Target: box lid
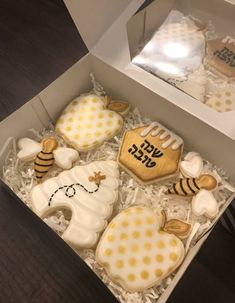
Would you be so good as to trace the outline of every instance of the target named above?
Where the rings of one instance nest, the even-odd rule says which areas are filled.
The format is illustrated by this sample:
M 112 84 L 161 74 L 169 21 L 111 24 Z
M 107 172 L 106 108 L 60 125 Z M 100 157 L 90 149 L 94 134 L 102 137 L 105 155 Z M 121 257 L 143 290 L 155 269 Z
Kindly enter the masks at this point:
M 65 3 L 85 43 L 90 51 L 95 45 L 104 33 L 113 23 L 116 19 L 126 8 L 131 1 L 132 0 L 101 0 L 97 1 L 91 0 L 82 1 L 72 0 L 64 0 Z M 138 2 L 143 2 L 142 0 Z
M 143 70 L 131 62 L 127 31 L 127 23 L 138 10 L 145 1 L 141 0 L 128 1 L 128 5 L 119 7 L 119 14 L 110 27 L 107 20 L 106 26 L 107 28 L 103 35 L 99 34 L 100 38 L 94 46 L 94 40 L 90 52 L 103 61 L 146 87 L 157 94 L 159 98 L 163 98 L 167 101 L 172 103 L 211 126 L 231 139 L 235 140 L 235 111 L 220 113 L 209 108 L 202 103 L 198 102 L 192 97 L 179 90 L 163 80 Z M 231 16 L 231 11 L 235 10 L 234 4 L 234 0 L 212 0 L 208 2 L 200 0 L 195 3 L 192 1 L 179 1 L 189 5 L 193 10 L 202 12 L 206 16 L 210 11 L 212 2 L 216 4 L 216 8 L 212 8 L 212 14 L 217 24 L 221 24 L 221 20 L 225 20 L 224 17 L 227 13 Z M 133 28 L 133 36 L 136 36 L 136 31 L 143 29 L 149 24 L 151 20 L 147 20 L 148 16 L 145 11 L 148 7 L 139 13 L 140 17 Z M 161 7 L 156 10 L 157 6 L 160 1 L 154 1 L 151 5 L 151 9 L 150 18 L 158 18 L 161 14 Z M 220 25 L 225 32 L 227 27 L 231 31 L 231 18 L 227 18 L 226 24 Z M 175 1 L 168 0 L 166 5 L 174 5 Z M 223 12 L 223 18 L 217 16 L 218 10 Z M 72 17 L 78 21 L 75 10 Z M 79 23 L 78 25 L 79 29 L 83 30 Z M 103 5 L 108 1 L 102 0 Z M 103 14 L 108 12 L 106 7 Z M 156 7 L 152 7 L 155 3 Z M 97 41 L 98 36 L 95 37 Z

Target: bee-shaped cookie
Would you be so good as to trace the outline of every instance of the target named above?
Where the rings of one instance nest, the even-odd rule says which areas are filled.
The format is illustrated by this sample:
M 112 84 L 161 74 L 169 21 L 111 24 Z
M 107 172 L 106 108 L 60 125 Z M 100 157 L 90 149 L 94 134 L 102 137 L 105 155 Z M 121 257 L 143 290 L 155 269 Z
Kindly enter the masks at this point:
M 58 147 L 58 143 L 56 139 L 52 137 L 44 138 L 41 143 L 39 143 L 31 139 L 27 138 L 23 138 L 18 141 L 18 146 L 20 150 L 17 155 L 18 158 L 23 161 L 34 161 L 34 169 L 36 177 L 38 182 L 40 182 L 42 178 L 46 175 L 54 163 L 61 168 L 65 169 L 69 169 L 72 167 L 72 163 L 77 160 L 79 155 L 77 151 L 72 148 Z
M 183 196 L 191 196 L 195 195 L 202 189 L 211 190 L 215 188 L 217 184 L 216 180 L 213 176 L 204 174 L 206 175 L 202 175 L 198 178 L 181 178 L 180 180 L 173 184 L 173 185 L 170 189 L 169 188 L 167 193 L 169 194 L 173 194 Z
M 49 169 L 53 166 L 54 162 L 54 158 L 53 151 L 57 148 L 58 144 L 57 140 L 54 138 L 47 138 L 42 141 L 42 151 L 39 152 L 36 157 L 34 163 L 34 169 L 36 177 L 38 181 L 43 178 L 44 175 L 48 173 Z

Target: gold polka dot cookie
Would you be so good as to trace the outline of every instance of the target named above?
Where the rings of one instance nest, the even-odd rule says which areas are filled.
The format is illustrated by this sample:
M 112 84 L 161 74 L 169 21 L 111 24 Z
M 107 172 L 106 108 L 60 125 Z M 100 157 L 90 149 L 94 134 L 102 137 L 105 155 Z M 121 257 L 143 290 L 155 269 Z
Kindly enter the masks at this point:
M 184 247 L 180 239 L 174 235 L 160 230 L 160 224 L 156 215 L 151 209 L 140 206 L 136 206 L 125 210 L 115 217 L 108 226 L 101 238 L 96 251 L 96 258 L 98 263 L 103 266 L 110 277 L 113 281 L 118 283 L 126 290 L 132 292 L 141 291 L 160 283 L 162 279 L 175 270 L 181 263 L 184 257 Z
M 122 117 L 116 112 L 107 109 L 107 105 L 104 98 L 93 94 L 81 96 L 73 100 L 65 109 L 56 124 L 56 132 L 61 135 L 67 143 L 71 145 L 79 151 L 87 151 L 97 147 L 107 140 L 113 137 L 122 129 L 123 123 Z
M 226 112 L 235 110 L 235 90 L 233 89 L 234 90 L 226 89 L 228 90 L 224 90 L 217 92 L 216 92 L 207 97 L 206 100 L 205 104 L 210 107 L 214 109 L 219 112 Z

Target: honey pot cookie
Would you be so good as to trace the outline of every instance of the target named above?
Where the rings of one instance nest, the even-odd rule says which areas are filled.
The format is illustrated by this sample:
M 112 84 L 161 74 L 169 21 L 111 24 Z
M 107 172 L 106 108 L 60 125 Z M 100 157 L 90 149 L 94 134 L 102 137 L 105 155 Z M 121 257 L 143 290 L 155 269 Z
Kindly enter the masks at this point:
M 111 279 L 122 286 L 126 290 L 130 292 L 142 291 L 160 283 L 162 279 L 175 270 L 181 263 L 184 257 L 184 246 L 180 239 L 168 231 L 164 231 L 164 226 L 161 228 L 159 220 L 157 216 L 151 209 L 140 206 L 134 206 L 123 211 L 114 218 L 108 226 L 101 238 L 96 251 L 96 261 L 103 266 Z M 190 225 L 177 220 L 168 225 L 168 229 L 177 230 L 186 233 L 189 231 Z
M 83 95 L 73 100 L 66 108 L 56 123 L 56 132 L 62 136 L 66 142 L 71 145 L 79 151 L 87 151 L 97 147 L 107 140 L 113 137 L 122 129 L 123 123 L 123 117 L 116 112 L 108 109 L 108 105 L 112 108 L 115 104 L 109 105 L 106 98 L 98 96 L 94 94 Z

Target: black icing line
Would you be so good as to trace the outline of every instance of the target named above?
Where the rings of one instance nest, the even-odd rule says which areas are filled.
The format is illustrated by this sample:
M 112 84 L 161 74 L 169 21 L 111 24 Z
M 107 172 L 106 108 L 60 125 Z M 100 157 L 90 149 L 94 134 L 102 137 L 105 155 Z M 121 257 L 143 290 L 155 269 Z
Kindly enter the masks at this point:
M 180 179 L 179 186 L 180 184 L 180 188 L 184 195 L 187 196 L 188 195 L 184 188 L 183 181 L 183 179 Z
M 37 155 L 36 159 L 37 158 L 43 161 L 50 161 L 54 160 L 54 157 L 50 158 L 43 158 L 38 155 Z
M 193 180 L 192 178 L 193 183 L 198 190 L 200 190 L 200 187 L 197 185 L 196 180 L 194 177 Z
M 187 184 L 189 189 L 190 189 L 193 194 L 195 194 L 196 193 L 191 186 L 189 181 L 191 180 L 189 178 L 185 179 L 187 180 Z
M 59 190 L 61 190 L 65 188 L 66 188 L 65 193 L 63 194 L 69 198 L 71 198 L 75 196 L 76 194 L 76 188 L 73 186 L 77 186 L 83 188 L 83 190 L 90 194 L 92 194 L 98 191 L 98 190 L 100 186 L 101 185 L 97 185 L 97 187 L 94 191 L 90 191 L 85 188 L 84 185 L 83 185 L 79 183 L 75 183 L 70 185 L 65 185 L 60 187 L 54 191 L 54 192 L 50 197 L 48 204 L 48 206 L 50 206 L 53 198 Z M 72 189 L 73 191 L 73 193 L 71 194 L 69 194 L 69 189 Z

